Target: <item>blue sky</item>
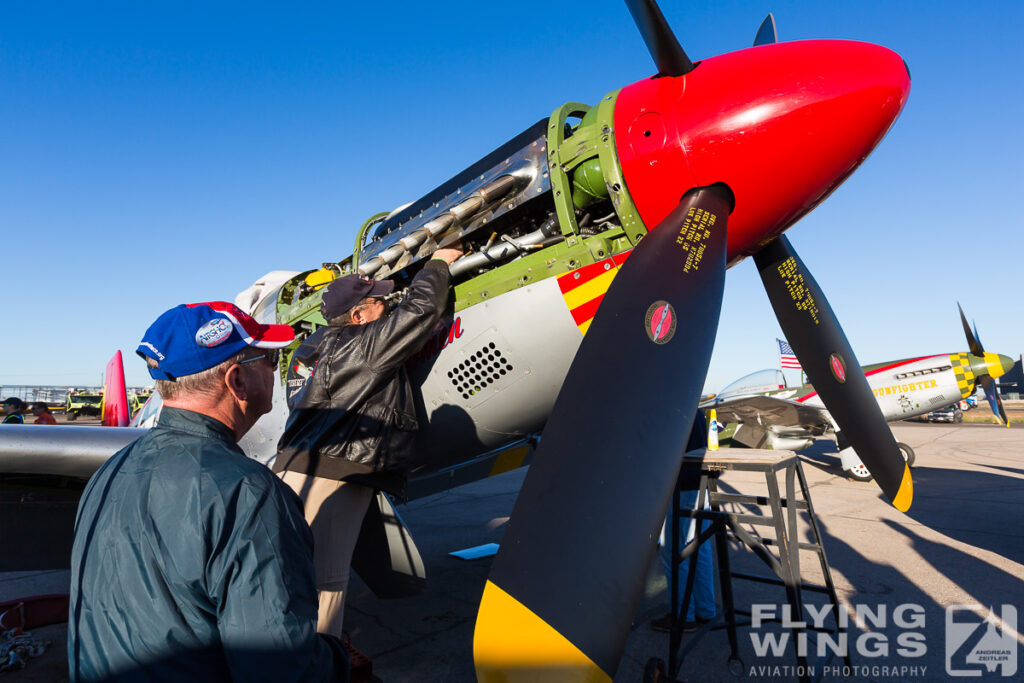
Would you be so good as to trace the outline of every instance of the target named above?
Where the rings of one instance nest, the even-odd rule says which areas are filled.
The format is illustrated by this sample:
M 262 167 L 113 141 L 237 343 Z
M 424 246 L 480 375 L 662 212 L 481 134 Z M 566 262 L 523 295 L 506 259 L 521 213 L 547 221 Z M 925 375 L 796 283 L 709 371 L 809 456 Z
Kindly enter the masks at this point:
M 521 2 L 503 6 L 477 2 L 361 4 L 173 3 L 7 3 L 0 11 L 0 262 L 6 292 L 0 348 L 0 384 L 96 384 L 114 349 L 124 350 L 129 384 L 147 384 L 148 376 L 132 352 L 145 328 L 163 310 L 182 302 L 232 297 L 270 269 L 304 270 L 349 255 L 357 227 L 370 215 L 417 198 L 568 100 L 593 103 L 610 91 L 647 76 L 655 70 L 623 3 L 580 3 Z M 787 234 L 824 288 L 862 363 L 966 349 L 956 310 L 957 299 L 977 324 L 986 349 L 1016 356 L 1024 350 L 1020 280 L 1024 135 L 1019 112 L 1024 110 L 1024 2 L 678 2 L 663 0 L 663 10 L 693 60 L 747 47 L 766 12 L 775 12 L 780 39 L 843 38 L 877 42 L 902 54 L 914 78 L 909 103 L 889 135 L 846 185 Z M 713 391 L 746 372 L 777 365 L 777 325 L 751 262 L 730 269 L 718 339 L 707 383 Z

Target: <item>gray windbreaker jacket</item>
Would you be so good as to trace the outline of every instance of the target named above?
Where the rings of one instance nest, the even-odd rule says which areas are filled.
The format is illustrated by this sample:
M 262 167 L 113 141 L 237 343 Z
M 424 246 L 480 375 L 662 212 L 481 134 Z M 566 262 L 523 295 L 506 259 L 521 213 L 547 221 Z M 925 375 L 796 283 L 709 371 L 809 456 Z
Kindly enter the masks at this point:
M 73 546 L 68 645 L 70 681 L 274 681 L 348 681 L 348 658 L 338 640 L 316 634 L 317 600 L 312 559 L 312 535 L 304 519 L 298 497 L 263 465 L 244 456 L 228 427 L 213 418 L 177 408 L 164 407 L 157 426 L 108 460 L 90 480 L 79 505 Z

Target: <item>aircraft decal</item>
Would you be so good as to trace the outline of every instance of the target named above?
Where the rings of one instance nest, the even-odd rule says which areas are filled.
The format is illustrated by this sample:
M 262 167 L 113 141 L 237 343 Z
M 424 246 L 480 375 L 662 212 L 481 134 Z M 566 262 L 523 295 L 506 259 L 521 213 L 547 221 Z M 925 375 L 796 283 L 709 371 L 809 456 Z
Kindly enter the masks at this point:
M 873 391 L 874 396 L 878 397 L 896 394 L 904 394 L 909 392 L 937 388 L 937 384 L 936 380 L 932 379 L 905 384 L 874 388 Z
M 410 359 L 408 367 L 414 367 L 428 359 L 440 354 L 440 352 L 455 341 L 463 336 L 463 330 L 461 326 L 461 316 L 457 316 L 453 321 L 447 331 L 442 327 L 433 337 L 426 342 L 419 352 Z
M 929 356 L 924 356 L 900 361 L 869 370 L 863 374 L 868 377 L 896 368 L 929 358 Z M 812 398 L 817 395 L 817 391 L 813 391 L 794 400 L 800 402 L 804 402 Z M 876 390 L 875 396 L 879 395 Z M 941 356 L 931 356 L 936 358 Z
M 581 333 L 585 334 L 605 294 L 618 271 L 618 267 L 622 264 L 631 251 L 627 251 L 567 273 L 557 278 L 558 284 L 570 312 Z
M 846 377 L 845 364 L 839 353 L 833 353 L 830 357 L 830 369 L 834 378 L 841 384 L 846 382 Z
M 950 354 L 949 358 L 952 365 L 959 389 L 960 389 L 962 398 L 966 398 L 974 393 L 975 381 L 975 375 L 971 367 L 970 362 L 969 354 L 965 353 L 959 353 L 957 354 Z
M 659 300 L 650 305 L 645 316 L 645 330 L 650 340 L 659 345 L 664 344 L 671 340 L 676 331 L 677 317 L 673 308 L 667 301 Z

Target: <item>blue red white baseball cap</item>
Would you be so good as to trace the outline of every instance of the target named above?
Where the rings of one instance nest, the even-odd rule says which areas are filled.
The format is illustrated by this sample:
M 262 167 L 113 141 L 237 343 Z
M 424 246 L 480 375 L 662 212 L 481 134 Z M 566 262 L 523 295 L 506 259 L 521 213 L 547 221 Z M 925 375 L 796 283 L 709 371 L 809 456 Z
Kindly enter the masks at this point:
M 290 326 L 277 324 L 261 324 L 231 303 L 220 301 L 179 305 L 163 313 L 147 330 L 136 351 L 141 357 L 155 359 L 159 364 L 159 368 L 149 368 L 153 379 L 170 380 L 204 371 L 225 361 L 248 347 L 279 349 L 287 346 L 294 340 L 294 332 Z

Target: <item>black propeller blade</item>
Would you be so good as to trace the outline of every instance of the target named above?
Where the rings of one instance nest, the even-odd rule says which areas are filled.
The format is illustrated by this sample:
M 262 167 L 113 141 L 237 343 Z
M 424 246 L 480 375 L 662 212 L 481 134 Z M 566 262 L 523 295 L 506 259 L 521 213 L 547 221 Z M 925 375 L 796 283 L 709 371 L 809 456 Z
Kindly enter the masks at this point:
M 980 382 L 985 392 L 987 400 L 993 413 L 1001 420 L 1003 425 L 1009 426 L 1009 421 L 995 383 L 992 377 L 985 375 L 980 378 Z
M 562 680 L 611 680 L 620 659 L 691 428 L 715 339 L 724 285 L 727 218 L 733 203 L 731 192 L 721 185 L 689 191 L 678 206 L 638 244 L 610 286 L 569 370 L 518 498 L 482 597 L 474 638 L 474 656 L 479 681 L 505 681 L 512 671 L 536 676 L 558 672 Z
M 984 350 L 976 336 L 971 330 L 969 326 L 962 308 L 958 302 L 958 307 L 963 327 L 969 348 L 971 354 L 978 356 L 983 356 Z
M 776 26 L 773 14 L 769 13 L 763 21 L 759 28 L 752 46 L 771 44 L 778 42 L 777 35 Z
M 682 76 L 695 69 L 693 64 L 679 43 L 656 2 L 652 0 L 627 0 L 626 4 L 658 69 L 659 75 L 666 76 Z
M 781 327 L 808 377 L 841 430 L 892 504 L 901 511 L 909 509 L 912 499 L 911 475 L 854 354 L 824 294 L 785 236 L 780 236 L 753 256 Z

